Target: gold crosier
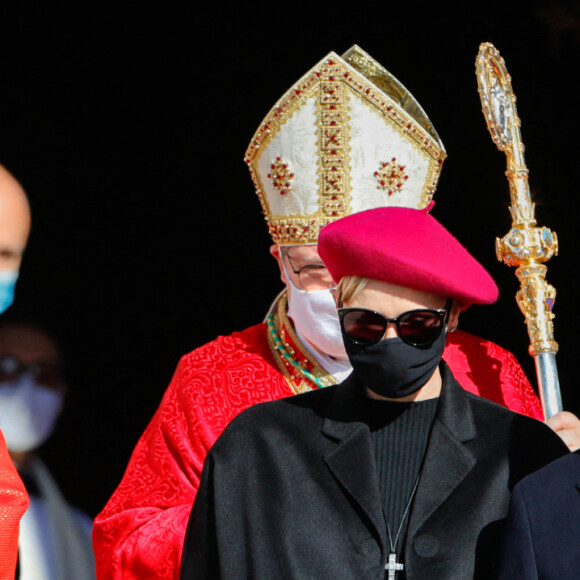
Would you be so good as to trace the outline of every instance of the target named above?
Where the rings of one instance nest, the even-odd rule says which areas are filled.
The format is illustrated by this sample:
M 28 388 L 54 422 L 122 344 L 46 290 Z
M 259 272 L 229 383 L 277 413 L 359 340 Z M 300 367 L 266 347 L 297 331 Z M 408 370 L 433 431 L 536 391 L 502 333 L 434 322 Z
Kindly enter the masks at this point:
M 556 294 L 554 287 L 547 283 L 545 262 L 558 253 L 558 243 L 556 234 L 545 227 L 536 227 L 535 205 L 531 200 L 528 179 L 528 171 L 524 158 L 524 148 L 520 132 L 521 123 L 515 105 L 516 99 L 503 58 L 491 43 L 482 43 L 476 61 L 476 74 L 483 112 L 492 138 L 499 150 L 505 152 L 507 160 L 506 174 L 510 187 L 512 227 L 505 237 L 496 239 L 496 252 L 498 260 L 516 268 L 516 274 L 520 282 L 520 288 L 516 295 L 517 303 L 525 318 L 530 341 L 529 352 L 534 357 L 540 395 L 545 417 L 549 417 L 562 410 L 562 404 L 555 358 L 558 346 L 554 339 L 553 321 L 554 315 L 552 311 Z

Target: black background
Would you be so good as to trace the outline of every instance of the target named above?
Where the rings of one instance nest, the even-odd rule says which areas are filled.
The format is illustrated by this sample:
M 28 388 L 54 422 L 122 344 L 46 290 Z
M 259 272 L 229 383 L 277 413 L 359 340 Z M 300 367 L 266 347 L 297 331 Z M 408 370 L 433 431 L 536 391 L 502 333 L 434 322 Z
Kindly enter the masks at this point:
M 43 453 L 68 498 L 93 515 L 100 509 L 120 479 L 133 446 L 155 410 L 180 356 L 214 337 L 259 322 L 281 285 L 274 262 L 268 253 L 269 239 L 243 157 L 247 144 L 269 108 L 297 80 L 330 50 L 342 53 L 355 42 L 386 66 L 421 102 L 444 141 L 449 156 L 444 166 L 433 212 L 491 272 L 502 290 L 498 305 L 469 309 L 462 317 L 462 327 L 513 350 L 535 384 L 525 327 L 514 298 L 518 285 L 513 270 L 495 261 L 494 238 L 510 230 L 505 160 L 490 139 L 481 111 L 473 66 L 480 42 L 493 41 L 506 60 L 516 94 L 538 223 L 558 232 L 561 255 L 548 263 L 548 280 L 557 288 L 556 336 L 561 348 L 558 358 L 566 408 L 580 412 L 574 370 L 579 320 L 576 296 L 579 199 L 578 184 L 580 13 L 577 2 L 539 2 L 434 4 L 422 9 L 418 3 L 361 2 L 350 6 L 330 3 L 194 4 L 189 8 L 90 5 L 75 9 L 35 8 L 25 3 L 4 3 L 0 13 L 0 161 L 20 180 L 30 197 L 34 226 L 10 316 L 39 321 L 56 334 L 65 351 L 71 393 L 59 426 Z

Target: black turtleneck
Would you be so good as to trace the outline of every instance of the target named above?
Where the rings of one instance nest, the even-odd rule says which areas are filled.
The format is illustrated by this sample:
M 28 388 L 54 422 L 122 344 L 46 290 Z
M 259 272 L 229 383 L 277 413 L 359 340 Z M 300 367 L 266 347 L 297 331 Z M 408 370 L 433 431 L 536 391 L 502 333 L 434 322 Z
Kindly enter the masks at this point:
M 365 403 L 365 412 L 370 430 L 384 513 L 388 524 L 391 537 L 394 543 L 400 525 L 401 529 L 396 545 L 396 550 L 399 555 L 408 524 L 410 508 L 401 526 L 401 522 L 419 476 L 423 460 L 427 446 L 439 399 L 435 398 L 422 401 L 405 403 L 377 400 L 366 398 Z

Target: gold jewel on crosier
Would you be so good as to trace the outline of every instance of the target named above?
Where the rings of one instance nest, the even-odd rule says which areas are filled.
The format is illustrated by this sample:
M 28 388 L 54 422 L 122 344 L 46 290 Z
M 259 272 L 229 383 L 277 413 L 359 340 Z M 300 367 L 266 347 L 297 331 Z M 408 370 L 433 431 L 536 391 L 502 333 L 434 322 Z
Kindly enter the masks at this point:
M 298 394 L 309 391 L 315 388 L 322 388 L 338 383 L 335 379 L 324 370 L 301 343 L 293 328 L 291 323 L 287 316 L 287 295 L 283 294 L 271 313 L 266 318 L 269 345 L 278 366 L 294 394 Z

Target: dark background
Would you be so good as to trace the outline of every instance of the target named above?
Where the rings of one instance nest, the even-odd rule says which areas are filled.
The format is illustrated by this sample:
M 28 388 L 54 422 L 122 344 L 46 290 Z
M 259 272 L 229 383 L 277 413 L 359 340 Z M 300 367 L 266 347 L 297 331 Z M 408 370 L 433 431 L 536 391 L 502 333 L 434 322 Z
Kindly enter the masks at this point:
M 342 53 L 355 42 L 386 66 L 422 102 L 448 151 L 433 212 L 493 274 L 502 292 L 495 306 L 469 309 L 462 317 L 462 327 L 513 350 L 535 385 L 533 362 L 527 353 L 528 337 L 514 298 L 518 285 L 513 270 L 495 261 L 494 238 L 510 230 L 505 160 L 490 139 L 481 111 L 473 67 L 480 42 L 492 41 L 502 53 L 514 83 L 538 221 L 558 233 L 561 255 L 548 263 L 548 280 L 557 288 L 556 336 L 561 348 L 558 357 L 565 407 L 579 413 L 580 403 L 575 375 L 576 338 L 580 322 L 577 305 L 578 173 L 580 11 L 575 1 L 439 4 L 425 10 L 416 3 L 363 2 L 350 6 L 327 3 L 238 4 L 229 9 L 220 4 L 193 4 L 190 9 L 114 7 L 83 5 L 82 11 L 32 7 L 24 3 L 4 3 L 0 13 L 0 160 L 21 182 L 29 195 L 33 216 L 33 230 L 10 316 L 39 321 L 56 334 L 65 351 L 71 392 L 64 415 L 43 453 L 68 498 L 93 515 L 100 509 L 120 479 L 133 446 L 155 410 L 180 356 L 214 337 L 259 322 L 281 285 L 274 262 L 268 253 L 269 239 L 243 157 L 248 142 L 275 100 L 330 50 Z

